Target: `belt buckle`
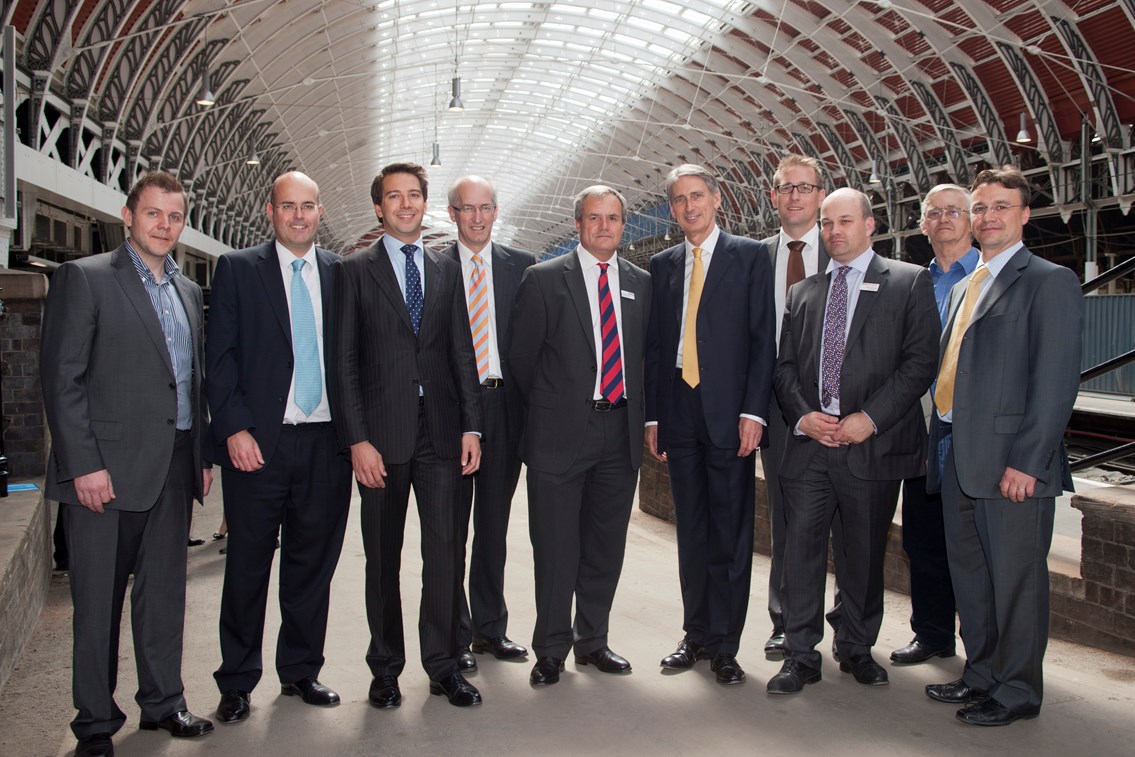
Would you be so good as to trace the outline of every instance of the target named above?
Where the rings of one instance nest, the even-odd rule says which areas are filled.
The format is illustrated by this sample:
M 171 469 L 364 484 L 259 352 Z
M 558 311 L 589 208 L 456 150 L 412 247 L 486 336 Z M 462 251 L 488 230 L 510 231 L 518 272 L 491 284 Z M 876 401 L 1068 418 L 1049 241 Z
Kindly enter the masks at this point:
M 597 412 L 609 412 L 614 406 L 615 404 L 605 399 L 593 400 L 593 409 Z

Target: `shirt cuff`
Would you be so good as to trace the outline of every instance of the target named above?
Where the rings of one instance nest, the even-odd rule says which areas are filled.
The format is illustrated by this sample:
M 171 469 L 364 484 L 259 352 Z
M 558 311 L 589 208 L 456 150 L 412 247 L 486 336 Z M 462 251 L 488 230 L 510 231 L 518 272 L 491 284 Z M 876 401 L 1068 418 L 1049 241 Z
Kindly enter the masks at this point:
M 657 426 L 659 422 L 657 421 L 646 421 L 644 425 L 646 427 Z
M 748 414 L 742 413 L 739 417 L 750 419 L 756 421 L 762 425 L 767 427 L 767 423 L 764 419 L 759 416 Z

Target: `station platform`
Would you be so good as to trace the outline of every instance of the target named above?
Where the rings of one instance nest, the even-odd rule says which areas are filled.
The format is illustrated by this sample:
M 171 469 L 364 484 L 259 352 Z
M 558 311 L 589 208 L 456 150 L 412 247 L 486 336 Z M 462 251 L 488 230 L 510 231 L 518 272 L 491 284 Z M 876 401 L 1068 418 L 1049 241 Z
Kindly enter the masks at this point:
M 704 755 L 708 754 L 819 755 L 951 755 L 982 752 L 1015 755 L 1129 755 L 1135 731 L 1135 659 L 1057 640 L 1051 640 L 1046 659 L 1046 698 L 1040 718 L 997 729 L 979 729 L 954 720 L 955 707 L 926 699 L 923 686 L 958 678 L 963 664 L 960 656 L 909 668 L 889 665 L 888 652 L 910 641 L 908 597 L 888 591 L 885 617 L 875 656 L 890 671 L 890 686 L 863 688 L 831 662 L 825 638 L 824 680 L 793 697 L 768 697 L 764 684 L 779 668 L 779 661 L 766 660 L 761 650 L 770 628 L 765 611 L 768 559 L 755 555 L 748 622 L 739 659 L 749 677 L 742 686 L 718 686 L 704 661 L 680 674 L 663 675 L 657 663 L 682 637 L 674 526 L 635 509 L 631 521 L 624 569 L 611 620 L 610 644 L 635 667 L 629 676 L 611 676 L 569 661 L 558 685 L 538 690 L 527 684 L 532 660 L 514 664 L 479 655 L 480 671 L 468 677 L 483 693 L 485 705 L 464 711 L 429 693 L 427 679 L 418 662 L 416 624 L 421 565 L 417 516 L 408 517 L 402 576 L 408 663 L 401 680 L 403 704 L 393 711 L 377 711 L 366 702 L 370 675 L 363 660 L 368 640 L 363 597 L 363 557 L 356 495 L 333 591 L 326 664 L 320 678 L 344 698 L 339 708 L 319 709 L 280 694 L 271 664 L 279 618 L 274 595 L 269 601 L 264 652 L 268 670 L 252 697 L 252 718 L 197 739 L 175 740 L 163 732 L 139 732 L 135 671 L 128 622 L 123 624 L 118 701 L 129 720 L 114 740 L 119 757 L 362 755 Z M 71 608 L 66 574 L 55 573 L 37 629 L 0 694 L 0 754 L 39 757 L 69 756 L 75 743 L 70 731 Z M 183 672 L 189 706 L 198 715 L 211 717 L 220 696 L 210 675 L 219 663 L 217 621 L 224 562 L 220 541 L 191 549 Z M 528 645 L 534 620 L 531 547 L 528 538 L 525 487 L 522 479 L 514 504 L 506 582 L 511 614 L 509 636 Z M 221 520 L 219 486 L 203 508 L 196 509 L 194 533 L 207 539 Z

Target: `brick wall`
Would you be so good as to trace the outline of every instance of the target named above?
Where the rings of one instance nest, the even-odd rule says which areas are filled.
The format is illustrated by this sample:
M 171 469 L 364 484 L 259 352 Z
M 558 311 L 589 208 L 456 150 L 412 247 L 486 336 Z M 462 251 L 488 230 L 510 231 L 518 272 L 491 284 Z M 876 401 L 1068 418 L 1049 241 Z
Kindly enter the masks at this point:
M 4 449 L 9 461 L 9 471 L 12 477 L 38 476 L 44 474 L 47 452 L 47 436 L 39 374 L 39 356 L 40 334 L 47 279 L 41 274 L 0 272 L 0 298 L 4 301 L 6 312 L 0 319 L 0 379 L 3 383 Z

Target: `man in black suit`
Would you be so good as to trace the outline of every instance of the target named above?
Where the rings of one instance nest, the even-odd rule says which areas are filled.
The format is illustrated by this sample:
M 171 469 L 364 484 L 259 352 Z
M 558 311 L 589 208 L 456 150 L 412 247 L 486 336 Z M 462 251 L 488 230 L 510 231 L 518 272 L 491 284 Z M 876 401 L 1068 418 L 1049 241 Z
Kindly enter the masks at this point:
M 788 650 L 781 671 L 768 682 L 769 694 L 791 694 L 820 679 L 821 655 L 814 649 L 823 633 L 823 603 L 829 535 L 833 518 L 842 521 L 844 560 L 836 566 L 843 597 L 841 622 L 835 636 L 842 670 L 866 686 L 887 684 L 888 674 L 871 656 L 883 615 L 883 568 L 887 535 L 897 503 L 900 481 L 922 471 L 926 445 L 926 430 L 919 400 L 933 378 L 939 329 L 931 280 L 926 269 L 876 256 L 869 240 L 874 227 L 869 198 L 859 191 L 844 188 L 830 194 L 821 206 L 821 228 L 831 261 L 826 272 L 805 279 L 790 289 L 774 383 L 791 432 L 782 462 L 781 477 L 788 520 L 785 560 L 785 624 Z
M 575 199 L 575 220 L 580 242 L 575 251 L 528 268 L 521 283 L 514 312 L 509 367 L 528 409 L 520 448 L 521 459 L 527 464 L 530 528 L 534 556 L 537 618 L 532 641 L 537 658 L 529 680 L 536 686 L 555 684 L 573 645 L 577 665 L 591 664 L 608 673 L 629 673 L 631 665 L 608 647 L 609 616 L 623 561 L 625 541 L 643 448 L 643 357 L 651 295 L 649 274 L 615 255 L 626 220 L 625 199 L 611 187 L 596 185 L 583 190 Z
M 490 241 L 498 210 L 495 187 L 487 180 L 476 175 L 457 179 L 448 192 L 448 212 L 458 229 L 458 240 L 444 252 L 461 265 L 481 392 L 483 418 L 482 455 L 480 471 L 464 478 L 458 520 L 458 544 L 461 551 L 460 565 L 464 567 L 470 512 L 475 524 L 472 550 L 469 562 L 469 590 L 460 603 L 459 666 L 466 671 L 478 667 L 473 653 L 490 653 L 499 659 L 518 660 L 527 656 L 527 649 L 506 637 L 508 613 L 504 595 L 504 582 L 509 516 L 521 466 L 517 452 L 522 416 L 519 394 L 507 371 L 511 311 L 523 272 L 536 261 L 532 253 Z
M 276 650 L 276 669 L 285 695 L 300 695 L 309 705 L 338 705 L 339 695 L 316 679 L 323 665 L 331 581 L 340 555 L 350 501 L 350 467 L 332 428 L 329 396 L 337 366 L 329 334 L 331 305 L 335 298 L 330 266 L 337 256 L 314 245 L 322 208 L 317 184 L 301 172 L 288 172 L 276 178 L 265 210 L 276 234 L 273 241 L 220 256 L 212 284 L 207 350 L 207 393 L 210 403 L 214 448 L 210 456 L 223 467 L 222 482 L 229 541 L 220 616 L 221 665 L 214 676 L 222 696 L 216 713 L 223 723 L 241 722 L 250 715 L 250 694 L 263 674 L 261 650 L 269 581 L 277 539 L 281 535 L 279 594 L 281 623 Z
M 685 234 L 685 241 L 653 256 L 649 264 L 653 289 L 646 358 L 646 443 L 652 454 L 668 466 L 675 508 L 685 634 L 676 651 L 660 661 L 665 670 L 689 669 L 699 657 L 708 657 L 719 684 L 741 684 L 746 677 L 736 658 L 748 607 L 753 551 L 755 451 L 761 444 L 767 420 L 775 359 L 772 270 L 764 244 L 720 231 L 715 219 L 722 200 L 717 178 L 701 166 L 686 164 L 672 169 L 665 180 L 670 212 Z
M 213 476 L 203 465 L 201 451 L 207 417 L 202 388 L 203 306 L 200 288 L 182 276 L 172 256 L 186 222 L 186 193 L 169 173 L 153 172 L 140 179 L 129 193 L 121 216 L 129 234 L 116 251 L 66 263 L 53 274 L 41 334 L 41 376 L 46 415 L 53 442 L 46 474 L 46 497 L 63 504 L 73 606 L 73 700 L 78 713 L 71 724 L 80 757 L 113 756 L 112 738 L 127 719 L 114 700 L 123 599 L 132 574 L 131 607 L 142 730 L 165 729 L 175 736 L 197 736 L 214 730 L 211 722 L 188 713 L 181 675 L 188 521 L 193 499 L 205 498 Z
M 770 254 L 774 278 L 776 341 L 778 348 L 788 289 L 796 283 L 826 269 L 829 261 L 818 226 L 819 207 L 826 195 L 819 160 L 791 152 L 780 161 L 772 179 L 770 197 L 776 208 L 781 225 L 779 232 L 763 241 Z M 772 632 L 764 647 L 767 656 L 783 655 L 786 650 L 783 615 L 785 533 L 787 525 L 779 473 L 780 463 L 787 441 L 788 429 L 774 391 L 771 397 L 765 444 L 761 450 L 761 460 L 766 486 L 770 524 L 771 550 L 768 609 L 772 624 Z M 839 626 L 840 599 L 837 585 L 833 607 L 826 614 L 834 632 Z M 841 559 L 842 543 L 838 521 L 834 521 L 832 537 L 836 559 Z
M 456 642 L 460 576 L 457 517 L 462 475 L 471 475 L 479 468 L 482 424 L 478 380 L 459 264 L 443 254 L 424 248 L 421 231 L 429 187 L 425 170 L 412 162 L 387 165 L 372 182 L 371 198 L 386 234 L 371 246 L 334 264 L 336 290 L 334 346 L 339 363 L 336 391 L 332 395 L 332 414 L 341 443 L 350 446 L 352 466 L 362 494 L 362 528 L 366 562 L 366 605 L 371 637 L 366 659 L 374 677 L 368 698 L 376 708 L 396 707 L 402 699 L 397 679 L 405 665 L 399 570 L 409 492 L 413 486 L 421 523 L 423 569 L 419 629 L 422 659 L 433 694 L 445 695 L 454 706 L 480 705 L 482 695 L 459 673 Z

